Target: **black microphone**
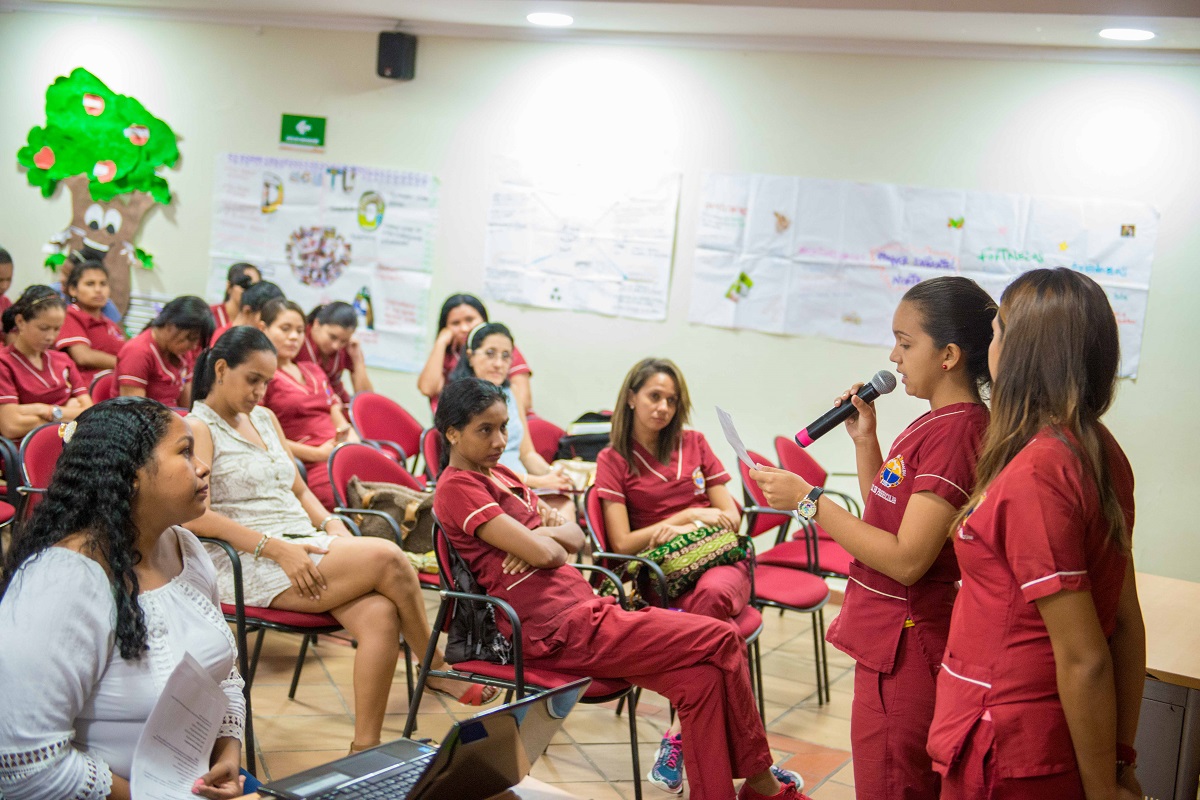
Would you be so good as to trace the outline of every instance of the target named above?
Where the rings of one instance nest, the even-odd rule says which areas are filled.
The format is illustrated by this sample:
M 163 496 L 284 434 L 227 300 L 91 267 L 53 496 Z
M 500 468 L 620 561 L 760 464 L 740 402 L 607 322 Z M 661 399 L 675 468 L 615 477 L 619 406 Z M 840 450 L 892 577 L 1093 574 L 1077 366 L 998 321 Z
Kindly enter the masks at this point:
M 852 403 L 848 401 L 841 405 L 834 407 L 794 436 L 796 441 L 802 448 L 808 446 L 829 431 L 857 412 Z M 869 404 L 883 394 L 890 393 L 897 385 L 895 377 L 890 371 L 882 370 L 874 375 L 869 382 L 863 385 L 856 395 Z

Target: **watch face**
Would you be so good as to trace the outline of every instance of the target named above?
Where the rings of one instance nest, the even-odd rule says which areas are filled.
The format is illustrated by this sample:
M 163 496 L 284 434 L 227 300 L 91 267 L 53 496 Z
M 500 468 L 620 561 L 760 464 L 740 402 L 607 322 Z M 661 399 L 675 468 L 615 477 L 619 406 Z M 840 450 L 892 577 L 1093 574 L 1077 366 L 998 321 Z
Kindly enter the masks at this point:
M 804 519 L 809 520 L 813 518 L 817 510 L 817 506 L 815 502 L 807 498 L 803 499 L 805 500 L 800 501 L 797 508 L 798 512 Z

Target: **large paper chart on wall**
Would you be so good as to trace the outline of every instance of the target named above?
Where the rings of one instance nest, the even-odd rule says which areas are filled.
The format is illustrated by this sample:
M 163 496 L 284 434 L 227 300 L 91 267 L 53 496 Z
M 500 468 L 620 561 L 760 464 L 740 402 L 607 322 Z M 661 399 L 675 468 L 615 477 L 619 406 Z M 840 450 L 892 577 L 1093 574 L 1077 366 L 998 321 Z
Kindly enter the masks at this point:
M 703 177 L 689 321 L 719 326 L 795 335 L 814 335 L 857 343 L 891 346 L 891 315 L 905 291 L 917 282 L 937 275 L 958 274 L 974 279 L 996 298 L 1015 277 L 1031 268 L 1065 266 L 1091 276 L 1106 290 L 1120 323 L 1123 376 L 1136 377 L 1158 221 L 1158 211 L 1143 203 L 1053 198 L 745 174 L 708 174 Z
M 679 193 L 679 174 L 661 174 L 624 183 L 572 170 L 569 180 L 561 173 L 552 181 L 534 181 L 511 167 L 497 182 L 491 196 L 485 254 L 485 288 L 490 298 L 530 306 L 583 311 L 646 320 L 665 320 Z
M 287 296 L 306 309 L 337 299 L 353 304 L 359 313 L 358 335 L 368 365 L 410 372 L 418 370 L 424 361 L 432 244 L 436 219 L 437 179 L 426 173 L 283 158 L 228 154 L 218 157 L 208 296 L 214 303 L 222 297 L 228 266 L 242 260 L 261 266 L 265 278 L 278 283 Z

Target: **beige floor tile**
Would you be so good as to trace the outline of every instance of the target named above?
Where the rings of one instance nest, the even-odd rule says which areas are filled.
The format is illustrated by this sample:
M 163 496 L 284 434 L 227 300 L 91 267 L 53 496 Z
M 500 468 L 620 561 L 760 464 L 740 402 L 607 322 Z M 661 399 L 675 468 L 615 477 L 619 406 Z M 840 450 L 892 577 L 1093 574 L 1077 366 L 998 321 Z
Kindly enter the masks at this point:
M 577 707 L 565 721 L 563 733 L 576 743 L 585 744 L 620 743 L 628 742 L 629 738 L 628 718 L 624 713 L 618 718 L 612 710 L 584 708 Z M 658 742 L 666 728 L 667 719 L 638 714 L 638 732 L 639 740 L 645 742 Z
M 611 783 L 597 781 L 595 782 L 582 782 L 560 783 L 554 784 L 556 788 L 583 800 L 625 800 L 626 796 Z M 646 795 L 646 800 L 658 800 L 658 798 L 652 798 Z M 628 796 L 632 798 L 632 787 Z
M 850 725 L 849 721 L 822 711 L 806 708 L 801 708 L 792 711 L 772 724 L 771 731 L 776 733 L 838 749 L 850 750 Z
M 551 744 L 545 753 L 533 767 L 531 774 L 537 779 L 550 783 L 603 781 L 604 777 L 575 745 L 561 745 Z
M 265 782 L 271 780 L 279 780 L 303 771 L 337 759 L 347 755 L 348 743 L 346 749 L 330 750 L 320 750 L 281 752 L 269 752 L 264 754 L 262 760 L 265 773 L 260 772 L 259 778 Z
M 353 719 L 348 715 L 332 715 L 315 718 L 288 716 L 264 717 L 255 713 L 254 732 L 257 746 L 263 753 L 297 751 L 325 750 L 348 747 L 354 735 Z
M 848 785 L 852 787 L 855 785 L 853 763 L 848 763 L 839 770 L 830 775 L 829 780 Z
M 621 780 L 631 780 L 632 770 L 630 747 L 627 741 L 621 744 L 601 744 L 579 745 L 586 757 L 595 764 L 605 778 L 612 781 Z M 653 764 L 658 751 L 659 740 L 639 742 L 639 750 L 641 772 L 644 776 Z
M 856 800 L 855 789 L 851 786 L 831 781 L 829 781 L 820 785 L 817 789 L 810 791 L 805 791 L 815 800 Z
M 298 649 L 294 649 L 290 654 L 266 656 L 261 655 L 254 676 L 254 686 L 272 683 L 290 683 L 294 672 Z M 302 670 L 300 682 L 306 684 L 328 682 L 330 678 L 319 659 L 309 655 Z
M 323 683 L 302 684 L 298 686 L 295 699 L 288 699 L 289 685 L 284 683 L 268 683 L 260 684 L 256 681 L 252 689 L 251 700 L 255 716 L 311 715 L 344 715 L 354 711 L 339 690 L 327 681 Z

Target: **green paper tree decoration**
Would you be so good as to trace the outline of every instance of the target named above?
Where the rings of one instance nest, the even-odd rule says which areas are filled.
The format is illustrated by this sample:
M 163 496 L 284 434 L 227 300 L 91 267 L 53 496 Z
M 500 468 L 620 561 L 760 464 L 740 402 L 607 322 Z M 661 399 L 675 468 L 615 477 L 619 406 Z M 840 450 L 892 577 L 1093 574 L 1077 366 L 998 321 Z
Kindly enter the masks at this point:
M 166 123 L 152 115 L 134 98 L 114 93 L 98 77 L 79 67 L 67 77 L 59 77 L 46 91 L 46 125 L 30 129 L 26 144 L 16 153 L 19 164 L 26 168 L 28 181 L 46 197 L 52 196 L 61 180 L 71 191 L 73 214 L 70 226 L 50 240 L 56 251 L 45 263 L 53 269 L 71 252 L 103 260 L 109 271 L 113 300 L 123 312 L 128 305 L 131 267 L 153 268 L 153 258 L 132 243 L 146 214 L 156 203 L 169 204 L 172 198 L 167 181 L 158 171 L 175 165 L 179 158 L 175 134 Z

